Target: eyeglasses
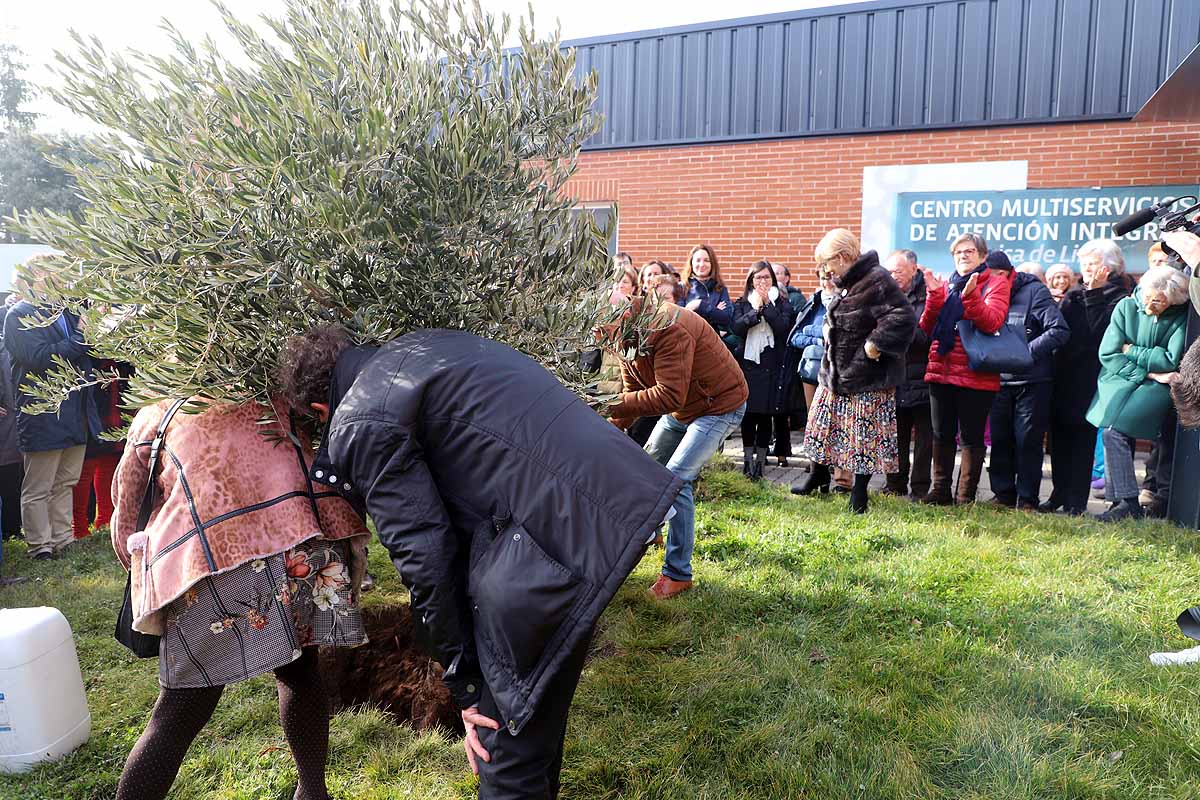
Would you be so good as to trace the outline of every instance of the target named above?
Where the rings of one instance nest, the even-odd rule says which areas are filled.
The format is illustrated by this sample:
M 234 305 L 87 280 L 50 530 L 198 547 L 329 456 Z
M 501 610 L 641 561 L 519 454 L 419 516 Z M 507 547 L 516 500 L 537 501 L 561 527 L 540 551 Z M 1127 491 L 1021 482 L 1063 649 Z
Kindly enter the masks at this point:
M 964 248 L 953 251 L 952 255 L 955 257 L 973 255 L 978 253 L 977 249 L 973 247 L 969 248 Z
M 772 276 L 768 275 L 758 275 L 753 278 L 753 282 L 757 283 L 760 282 L 768 282 L 768 283 L 772 281 Z

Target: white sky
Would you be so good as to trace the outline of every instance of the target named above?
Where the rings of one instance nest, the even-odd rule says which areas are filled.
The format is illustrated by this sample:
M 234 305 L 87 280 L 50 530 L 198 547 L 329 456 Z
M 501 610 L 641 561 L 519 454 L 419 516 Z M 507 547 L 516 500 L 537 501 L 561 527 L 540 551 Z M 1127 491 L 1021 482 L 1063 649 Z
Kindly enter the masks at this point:
M 26 53 L 27 78 L 41 85 L 55 80 L 47 66 L 56 50 L 71 49 L 70 30 L 98 37 L 109 50 L 135 49 L 153 53 L 163 53 L 169 45 L 158 24 L 165 16 L 197 43 L 209 34 L 221 42 L 223 33 L 218 14 L 207 0 L 0 0 L 0 40 L 16 43 Z M 745 0 L 732 4 L 724 0 L 553 0 L 481 0 L 485 10 L 498 14 L 505 11 L 516 18 L 532 4 L 537 29 L 550 31 L 556 18 L 560 21 L 564 40 L 844 4 L 849 0 Z M 83 133 L 89 125 L 43 97 L 27 109 L 43 114 L 39 126 L 45 132 L 64 129 Z M 285 0 L 229 0 L 228 5 L 244 20 L 263 14 L 278 15 Z

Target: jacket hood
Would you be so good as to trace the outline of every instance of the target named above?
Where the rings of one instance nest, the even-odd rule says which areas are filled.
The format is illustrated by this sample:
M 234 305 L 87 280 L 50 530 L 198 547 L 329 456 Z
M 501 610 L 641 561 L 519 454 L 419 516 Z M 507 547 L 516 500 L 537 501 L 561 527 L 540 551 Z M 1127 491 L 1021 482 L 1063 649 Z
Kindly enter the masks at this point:
M 329 419 L 325 427 L 320 447 L 310 470 L 310 477 L 323 483 L 333 485 L 326 477 L 331 475 L 333 465 L 328 452 L 329 436 L 337 409 L 341 401 L 349 392 L 364 365 L 380 351 L 378 346 L 358 346 L 349 348 L 338 357 L 331 377 L 328 401 L 329 409 Z M 346 497 L 361 515 L 365 512 L 361 498 L 354 496 Z M 335 484 L 334 489 L 342 490 Z
M 1041 283 L 1037 276 L 1028 273 L 1018 272 L 1014 272 L 1012 287 L 1014 293 L 1020 289 L 1032 283 Z
M 338 358 L 330 380 L 329 411 L 331 419 L 341 401 L 355 381 L 363 365 L 379 352 L 379 346 L 359 346 L 348 348 Z

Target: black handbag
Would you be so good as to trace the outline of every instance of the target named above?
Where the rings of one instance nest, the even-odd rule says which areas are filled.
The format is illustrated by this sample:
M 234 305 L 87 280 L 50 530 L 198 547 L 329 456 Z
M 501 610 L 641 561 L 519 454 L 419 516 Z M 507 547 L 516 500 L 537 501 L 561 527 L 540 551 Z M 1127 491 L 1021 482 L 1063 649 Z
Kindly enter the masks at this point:
M 118 615 L 114 634 L 114 638 L 139 658 L 153 658 L 159 655 L 160 636 L 142 633 L 133 629 L 132 625 L 134 617 L 131 598 L 131 572 L 127 577 L 123 601 Z M 168 410 L 161 421 L 151 445 L 147 483 L 143 495 L 137 522 L 137 531 L 144 531 L 154 507 L 156 497 L 157 483 L 155 477 L 158 460 L 168 423 L 186 400 L 176 400 Z
M 1005 323 L 993 335 L 980 331 L 971 321 L 963 320 L 957 324 L 957 331 L 967 355 L 970 368 L 975 372 L 1020 374 L 1032 369 L 1034 362 L 1022 328 Z

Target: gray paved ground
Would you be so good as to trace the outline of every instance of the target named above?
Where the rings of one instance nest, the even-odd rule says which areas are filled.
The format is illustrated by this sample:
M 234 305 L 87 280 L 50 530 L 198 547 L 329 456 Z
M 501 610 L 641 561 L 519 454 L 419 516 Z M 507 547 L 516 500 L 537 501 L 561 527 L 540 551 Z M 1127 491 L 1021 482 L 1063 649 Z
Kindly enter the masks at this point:
M 789 459 L 789 468 L 779 467 L 775 458 L 771 457 L 765 473 L 765 478 L 782 485 L 788 485 L 804 482 L 808 473 L 808 459 L 798 456 Z M 724 455 L 739 464 L 742 460 L 742 449 L 740 435 L 735 433 L 725 444 Z M 1051 490 L 1049 458 L 1047 454 L 1043 467 L 1043 480 L 1040 499 L 1044 500 L 1049 497 Z M 988 474 L 985 468 L 979 492 L 979 500 L 986 501 L 992 497 Z M 1089 511 L 1093 513 L 1102 513 L 1109 505 L 1104 501 L 1093 497 L 1089 504 Z M 792 449 L 794 453 L 801 453 L 802 433 L 792 432 Z M 871 488 L 874 492 L 883 488 L 884 480 L 882 474 L 872 478 Z M 1139 453 L 1137 457 L 1139 481 L 1144 477 L 1144 465 L 1145 453 Z

